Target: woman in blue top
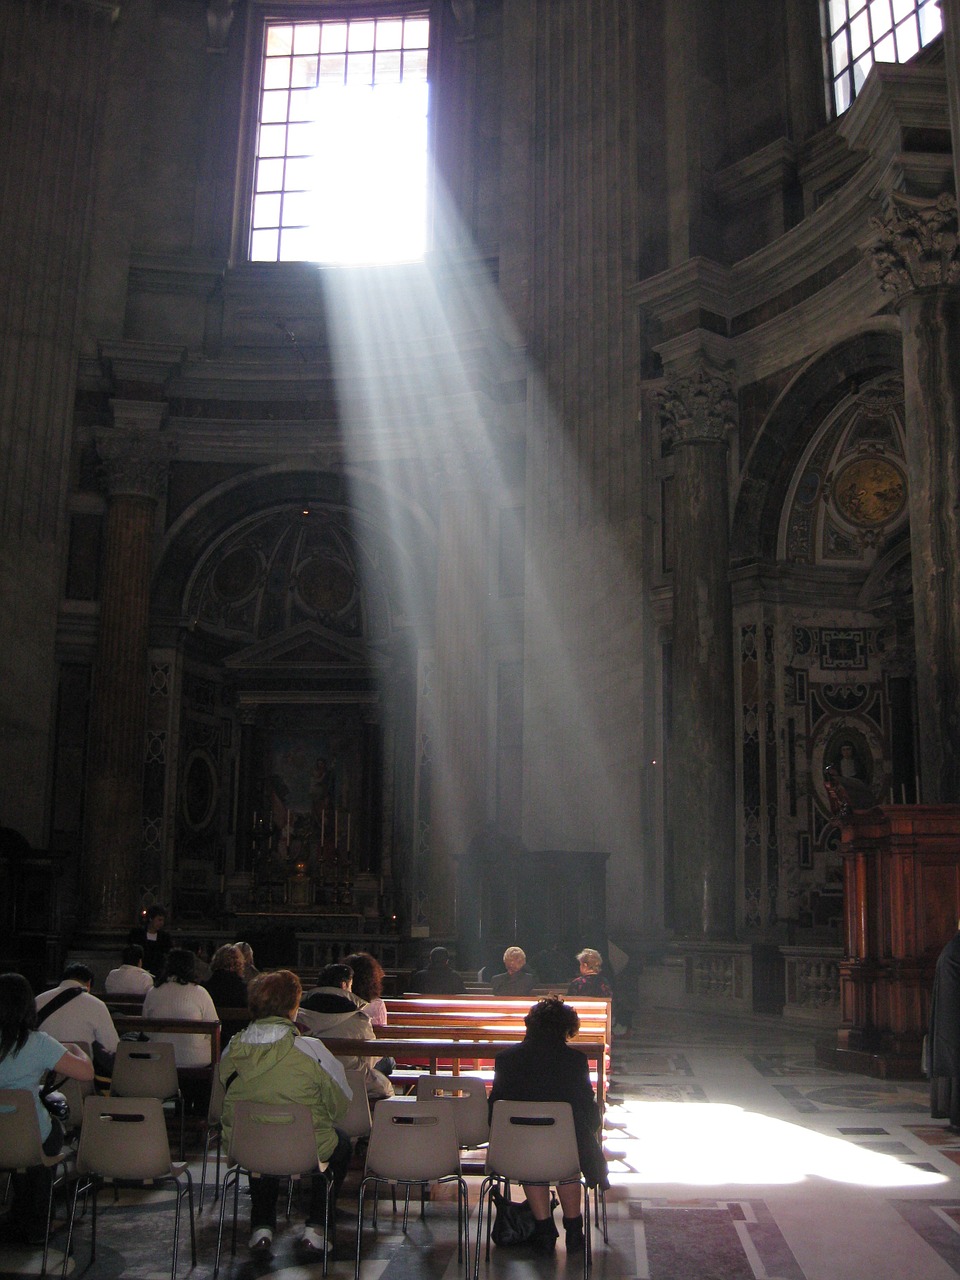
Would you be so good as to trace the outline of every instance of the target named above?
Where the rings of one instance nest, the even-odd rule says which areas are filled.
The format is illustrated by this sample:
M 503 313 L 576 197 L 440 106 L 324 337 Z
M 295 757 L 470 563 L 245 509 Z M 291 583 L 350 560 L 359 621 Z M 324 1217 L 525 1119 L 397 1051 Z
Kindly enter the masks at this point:
M 46 1154 L 56 1154 L 63 1147 L 64 1133 L 59 1121 L 51 1116 L 40 1099 L 40 1090 L 48 1070 L 80 1080 L 93 1080 L 93 1063 L 81 1052 L 66 1048 L 46 1033 L 36 1029 L 37 1018 L 34 994 L 29 982 L 19 973 L 0 974 L 0 1089 L 27 1089 L 34 1094 L 43 1148 Z M 12 1176 L 13 1208 L 7 1219 L 9 1226 L 4 1238 L 32 1244 L 44 1243 L 49 1174 L 45 1168 L 39 1167 Z

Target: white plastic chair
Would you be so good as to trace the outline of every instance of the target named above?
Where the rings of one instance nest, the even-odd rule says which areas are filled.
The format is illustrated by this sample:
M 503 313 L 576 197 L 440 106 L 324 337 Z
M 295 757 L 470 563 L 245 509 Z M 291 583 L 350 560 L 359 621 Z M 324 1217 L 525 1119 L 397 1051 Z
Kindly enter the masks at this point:
M 452 1108 L 459 1145 L 462 1149 L 474 1150 L 486 1144 L 489 1136 L 488 1101 L 486 1084 L 481 1076 L 439 1074 L 419 1076 L 416 1085 L 416 1095 L 419 1100 L 440 1102 Z
M 383 1182 L 406 1187 L 456 1181 L 458 1189 L 458 1261 L 463 1259 L 465 1280 L 469 1280 L 469 1211 L 466 1184 L 461 1172 L 456 1128 L 452 1109 L 446 1105 L 403 1098 L 382 1099 L 375 1107 L 364 1172 L 359 1191 L 355 1280 L 359 1280 L 365 1193 L 369 1184 Z M 402 1230 L 407 1228 L 407 1211 L 405 1207 Z
M 40 1274 L 46 1275 L 54 1191 L 64 1180 L 75 1153 L 72 1148 L 64 1147 L 56 1155 L 47 1155 L 43 1150 L 35 1097 L 32 1091 L 23 1089 L 1 1089 L 0 1094 L 0 1172 L 22 1173 L 31 1168 L 42 1167 L 49 1172 L 49 1188 L 42 1262 Z
M 366 1092 L 364 1073 L 356 1069 L 346 1069 L 345 1073 L 348 1085 L 352 1088 L 352 1098 L 346 1114 L 338 1123 L 337 1127 L 344 1131 L 353 1140 L 367 1137 L 371 1131 L 372 1119 L 368 1096 Z
M 181 1161 L 184 1156 L 184 1141 L 185 1109 L 176 1068 L 174 1045 L 168 1041 L 121 1041 L 117 1048 L 110 1085 L 110 1097 L 156 1098 L 163 1102 L 172 1101 L 180 1115 L 180 1133 L 179 1152 Z
M 589 1190 L 581 1174 L 572 1109 L 568 1102 L 521 1102 L 498 1100 L 493 1108 L 486 1162 L 486 1173 L 480 1188 L 474 1280 L 478 1280 L 480 1252 L 484 1220 L 484 1203 L 486 1199 L 486 1257 L 489 1261 L 492 1220 L 492 1189 L 509 1181 L 550 1187 L 571 1183 L 580 1183 L 585 1197 L 583 1215 L 585 1237 L 584 1260 L 584 1280 L 586 1280 L 592 1260 L 590 1202 Z
M 236 1253 L 239 1183 L 241 1174 L 246 1172 L 250 1178 L 267 1176 L 296 1180 L 324 1173 L 327 1185 L 324 1206 L 324 1240 L 322 1275 L 327 1275 L 331 1216 L 332 1176 L 318 1157 L 312 1115 L 309 1107 L 302 1103 L 268 1104 L 245 1100 L 237 1103 L 234 1110 L 227 1170 L 223 1183 L 213 1280 L 219 1273 L 225 1210 L 231 1183 L 233 1187 L 233 1222 L 231 1252 Z
M 176 1186 L 174 1235 L 171 1262 L 171 1280 L 175 1280 L 178 1254 L 182 1201 L 188 1197 L 192 1264 L 196 1266 L 196 1245 L 192 1179 L 186 1162 L 172 1162 L 162 1104 L 159 1098 L 90 1096 L 86 1099 L 77 1160 L 77 1180 L 72 1199 L 64 1264 L 64 1274 L 75 1222 L 78 1194 L 82 1190 L 91 1192 L 91 1265 L 96 1257 L 97 1195 L 100 1185 L 153 1187 L 169 1183 Z

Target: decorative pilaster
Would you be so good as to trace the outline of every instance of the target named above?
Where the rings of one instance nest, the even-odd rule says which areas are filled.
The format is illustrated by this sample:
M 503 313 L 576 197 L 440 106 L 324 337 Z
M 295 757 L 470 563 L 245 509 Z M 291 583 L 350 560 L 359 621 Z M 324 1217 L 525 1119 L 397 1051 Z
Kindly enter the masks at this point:
M 91 935 L 129 928 L 136 908 L 142 836 L 142 782 L 148 689 L 148 628 L 152 540 L 157 504 L 165 489 L 169 446 L 159 433 L 163 405 L 113 401 L 115 427 L 97 433 L 97 447 L 108 492 L 98 642 L 90 720 L 84 858 L 82 883 L 84 928 Z
M 673 924 L 679 936 L 689 939 L 728 939 L 734 937 L 735 869 L 734 718 L 731 592 L 729 587 L 727 443 L 729 430 L 736 425 L 736 403 L 728 373 L 701 358 L 671 378 L 660 398 L 664 434 L 672 443 L 675 457 L 674 494 L 673 708 L 668 800 L 673 839 Z
M 875 221 L 880 237 L 872 260 L 882 288 L 894 295 L 902 327 L 907 455 L 908 468 L 922 800 L 926 803 L 960 802 L 960 574 L 960 402 L 960 272 L 956 198 L 947 192 L 932 200 L 893 193 L 884 217 Z

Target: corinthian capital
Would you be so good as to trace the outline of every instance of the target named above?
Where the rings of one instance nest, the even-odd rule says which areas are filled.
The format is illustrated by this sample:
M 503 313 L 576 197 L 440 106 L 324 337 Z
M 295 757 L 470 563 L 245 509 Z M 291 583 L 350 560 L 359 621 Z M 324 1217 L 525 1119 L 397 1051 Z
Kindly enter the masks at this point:
M 664 439 L 673 444 L 724 442 L 728 428 L 737 426 L 737 404 L 730 370 L 720 368 L 701 356 L 693 367 L 673 377 L 659 394 L 659 408 Z
M 136 496 L 159 500 L 165 492 L 170 458 L 175 450 L 174 442 L 150 431 L 106 428 L 96 433 L 96 444 L 101 466 L 100 471 L 108 493 L 112 496 Z
M 872 264 L 882 289 L 896 294 L 898 301 L 920 288 L 960 283 L 960 257 L 958 253 L 958 225 L 956 196 L 944 192 L 934 199 L 914 197 L 893 191 L 886 215 L 872 219 L 880 238 L 873 251 Z

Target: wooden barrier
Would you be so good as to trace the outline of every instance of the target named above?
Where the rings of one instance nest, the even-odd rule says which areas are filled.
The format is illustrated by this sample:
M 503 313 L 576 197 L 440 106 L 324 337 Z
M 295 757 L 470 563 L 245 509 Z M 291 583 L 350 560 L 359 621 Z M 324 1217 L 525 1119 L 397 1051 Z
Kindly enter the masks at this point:
M 146 1018 L 141 1015 L 115 1014 L 113 1019 L 116 1029 L 121 1036 L 131 1032 L 140 1032 L 148 1035 L 153 1034 L 159 1039 L 163 1039 L 163 1034 L 184 1034 L 203 1035 L 209 1037 L 211 1053 L 211 1063 L 215 1064 L 219 1061 L 221 1044 L 221 1021 L 206 1021 L 160 1018 Z

